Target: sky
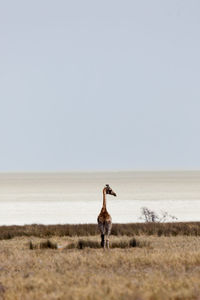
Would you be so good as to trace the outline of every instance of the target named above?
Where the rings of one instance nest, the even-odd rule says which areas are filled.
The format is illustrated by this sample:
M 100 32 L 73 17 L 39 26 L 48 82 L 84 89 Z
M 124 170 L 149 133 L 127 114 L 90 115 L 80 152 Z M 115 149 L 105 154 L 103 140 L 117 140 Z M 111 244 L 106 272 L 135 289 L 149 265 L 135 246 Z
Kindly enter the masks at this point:
M 0 5 L 0 171 L 58 171 L 81 170 L 139 170 L 200 169 L 200 43 L 200 1 L 172 0 L 165 1 L 155 0 L 101 0 L 72 0 L 36 0 L 32 1 L 22 0 L 1 0 Z

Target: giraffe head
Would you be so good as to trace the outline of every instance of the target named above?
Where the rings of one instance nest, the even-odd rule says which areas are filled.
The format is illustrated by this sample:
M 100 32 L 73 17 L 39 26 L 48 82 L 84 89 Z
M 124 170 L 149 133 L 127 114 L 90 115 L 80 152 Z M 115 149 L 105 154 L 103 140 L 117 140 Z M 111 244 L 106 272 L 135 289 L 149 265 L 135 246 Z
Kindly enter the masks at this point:
M 109 195 L 118 196 L 116 194 L 111 188 L 108 184 L 105 185 L 106 193 L 107 194 L 111 194 Z

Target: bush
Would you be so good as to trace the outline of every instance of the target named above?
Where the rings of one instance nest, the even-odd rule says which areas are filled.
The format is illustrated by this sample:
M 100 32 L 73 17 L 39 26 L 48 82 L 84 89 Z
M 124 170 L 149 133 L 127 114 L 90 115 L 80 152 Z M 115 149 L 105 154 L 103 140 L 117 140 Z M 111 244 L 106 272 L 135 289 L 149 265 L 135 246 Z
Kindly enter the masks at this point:
M 119 238 L 119 239 L 114 241 L 110 241 L 110 248 L 123 248 L 142 247 L 147 247 L 151 244 L 147 241 L 141 241 L 137 240 L 134 238 L 125 239 L 123 238 Z M 76 249 L 92 248 L 97 249 L 101 248 L 101 246 L 100 242 L 97 241 L 80 239 L 76 242 L 71 243 L 64 249 L 71 249 L 78 248 Z
M 144 220 L 146 223 L 153 222 L 163 222 L 161 223 L 168 221 L 174 221 L 178 219 L 176 217 L 171 215 L 167 212 L 165 211 L 161 211 L 160 214 L 158 214 L 154 211 L 151 210 L 146 207 L 142 207 L 141 210 L 141 215 L 140 219 Z
M 39 249 L 56 249 L 58 248 L 57 244 L 52 242 L 49 240 L 41 242 L 38 244 L 33 244 L 31 240 L 29 244 L 29 248 L 30 250 Z

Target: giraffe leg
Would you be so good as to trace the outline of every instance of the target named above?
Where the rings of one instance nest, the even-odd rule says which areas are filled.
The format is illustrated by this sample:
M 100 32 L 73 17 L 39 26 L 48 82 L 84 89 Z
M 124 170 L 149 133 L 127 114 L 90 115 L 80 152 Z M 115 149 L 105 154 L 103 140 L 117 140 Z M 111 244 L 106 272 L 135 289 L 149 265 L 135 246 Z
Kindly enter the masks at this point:
M 104 234 L 101 234 L 101 247 L 104 247 L 105 249 L 105 238 Z
M 105 229 L 106 233 L 106 248 L 109 249 L 109 237 L 111 232 L 112 224 L 113 223 L 109 222 L 106 224 L 106 231 Z
M 101 237 L 101 247 L 104 248 L 105 248 L 105 237 L 104 228 L 104 224 L 100 222 L 98 224 L 99 231 L 100 229 Z
M 102 246 L 104 249 L 105 251 L 106 247 L 106 242 L 105 233 L 103 236 L 103 241 Z
M 106 248 L 109 249 L 109 237 L 107 235 L 106 242 Z

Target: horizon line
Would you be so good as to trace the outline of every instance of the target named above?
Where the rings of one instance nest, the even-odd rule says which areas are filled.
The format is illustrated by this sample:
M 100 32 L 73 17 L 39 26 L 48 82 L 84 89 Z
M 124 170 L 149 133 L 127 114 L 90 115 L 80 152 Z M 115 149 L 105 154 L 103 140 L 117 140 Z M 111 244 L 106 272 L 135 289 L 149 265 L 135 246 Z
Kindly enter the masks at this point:
M 162 168 L 164 169 L 103 169 L 105 170 L 98 169 L 94 169 L 76 170 L 32 170 L 18 170 L 0 171 L 0 174 L 21 173 L 119 173 L 138 172 L 199 172 L 200 170 L 200 169 L 166 169 Z

